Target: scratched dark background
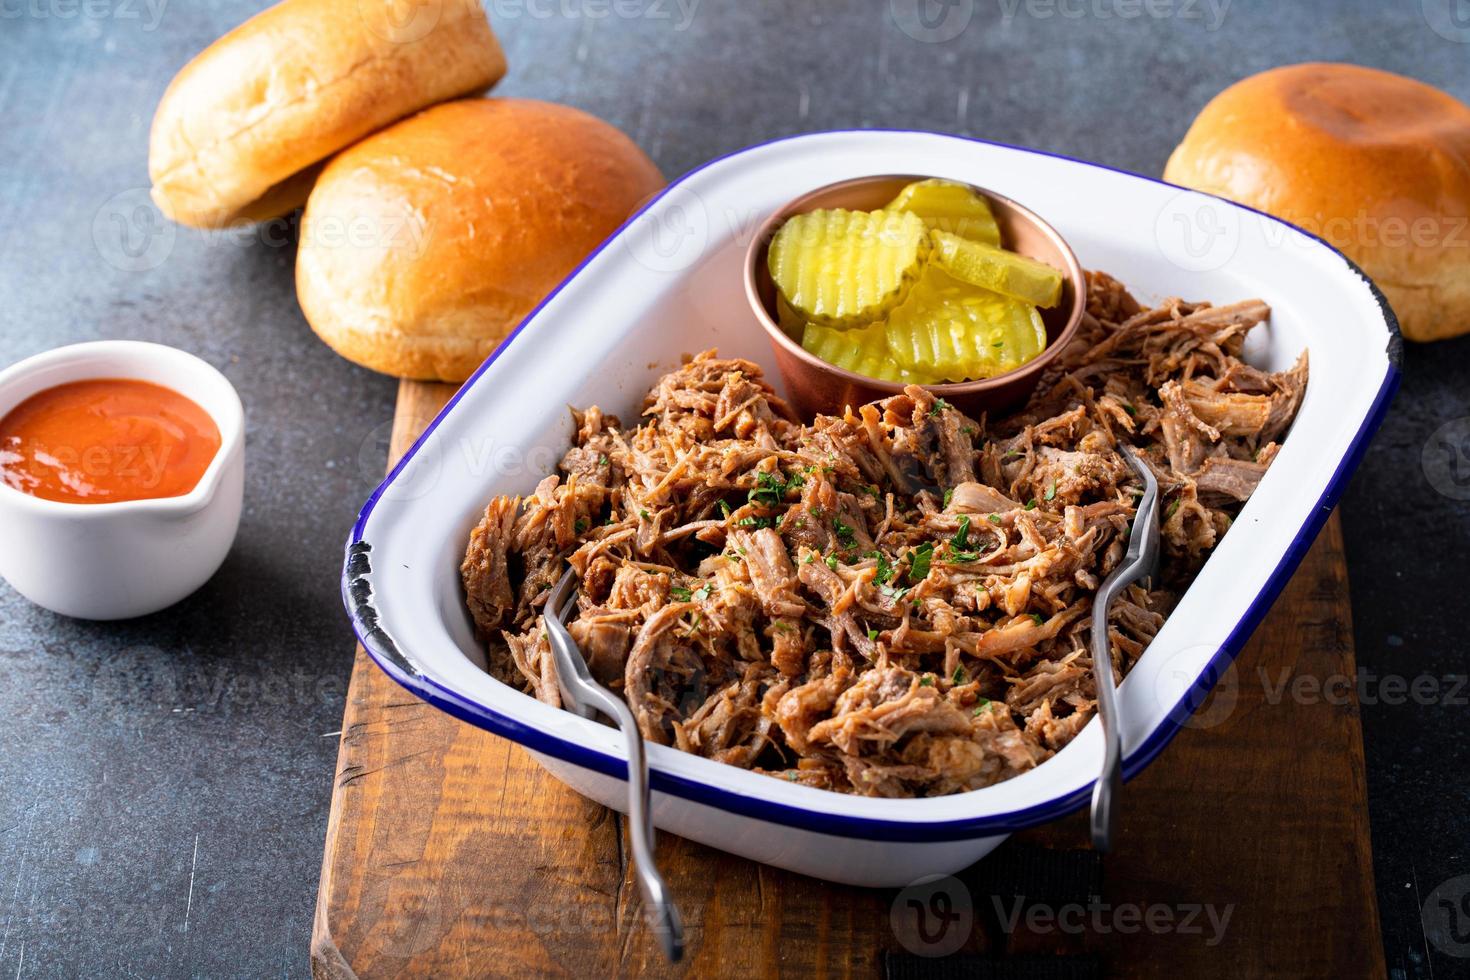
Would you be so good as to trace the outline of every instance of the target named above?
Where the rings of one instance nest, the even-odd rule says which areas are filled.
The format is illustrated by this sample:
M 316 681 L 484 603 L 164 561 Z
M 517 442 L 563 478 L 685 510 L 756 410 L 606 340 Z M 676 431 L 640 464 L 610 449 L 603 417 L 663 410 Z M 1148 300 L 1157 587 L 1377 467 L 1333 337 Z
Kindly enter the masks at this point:
M 166 342 L 199 353 L 229 375 L 246 403 L 249 470 L 244 518 L 235 550 L 211 584 L 175 608 L 139 621 L 102 625 L 60 619 L 0 590 L 0 976 L 303 976 L 351 645 L 336 589 L 340 546 L 355 511 L 380 474 L 396 385 L 337 358 L 313 338 L 294 301 L 290 223 L 247 234 L 202 233 L 168 227 L 146 206 L 146 142 L 152 111 L 170 78 L 191 56 L 263 5 L 252 0 L 0 0 L 0 366 L 62 343 L 121 336 Z M 1460 0 L 1277 2 L 1081 0 L 955 0 L 935 6 L 932 32 L 913 16 L 917 0 L 636 2 L 609 16 L 595 0 L 488 4 L 512 66 L 498 92 L 576 104 L 624 128 L 672 177 L 715 155 L 770 137 L 826 128 L 889 126 L 938 129 L 1038 147 L 1154 175 L 1207 97 L 1241 76 L 1278 64 L 1311 59 L 1354 61 L 1414 75 L 1470 101 L 1470 12 Z M 1468 668 L 1463 626 L 1470 551 L 1470 469 L 1430 483 L 1420 455 L 1470 447 L 1470 338 L 1407 350 L 1404 389 L 1343 504 L 1359 658 L 1369 676 L 1433 677 L 1442 693 L 1419 703 L 1367 703 L 1362 707 L 1377 880 L 1387 961 L 1395 977 L 1464 976 L 1470 962 L 1434 948 L 1422 933 L 1419 908 L 1435 887 L 1467 872 L 1470 752 L 1465 701 L 1446 696 Z

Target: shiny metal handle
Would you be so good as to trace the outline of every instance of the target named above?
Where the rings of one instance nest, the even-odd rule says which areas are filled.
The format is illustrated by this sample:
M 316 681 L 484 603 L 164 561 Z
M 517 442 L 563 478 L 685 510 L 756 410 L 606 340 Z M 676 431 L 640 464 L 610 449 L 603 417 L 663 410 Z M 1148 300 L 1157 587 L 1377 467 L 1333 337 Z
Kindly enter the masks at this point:
M 1093 791 L 1091 806 L 1091 834 L 1094 848 L 1104 853 L 1111 849 L 1116 827 L 1116 801 L 1121 792 L 1123 767 L 1120 710 L 1118 704 L 1117 685 L 1113 674 L 1108 622 L 1109 610 L 1117 595 L 1133 581 L 1156 574 L 1161 547 L 1158 514 L 1158 485 L 1151 469 L 1127 448 L 1119 446 L 1120 451 L 1145 486 L 1145 492 L 1137 507 L 1123 563 L 1103 582 L 1094 600 L 1091 628 L 1091 648 L 1100 720 L 1104 738 L 1104 761 Z
M 596 682 L 562 621 L 575 600 L 575 573 L 569 569 L 549 596 L 543 619 L 557 668 L 558 682 L 566 707 L 587 718 L 595 708 L 614 720 L 624 736 L 628 763 L 628 820 L 634 859 L 634 868 L 643 901 L 646 922 L 671 963 L 682 959 L 684 942 L 682 919 L 654 860 L 654 829 L 651 816 L 651 793 L 645 743 L 631 710 L 624 700 Z

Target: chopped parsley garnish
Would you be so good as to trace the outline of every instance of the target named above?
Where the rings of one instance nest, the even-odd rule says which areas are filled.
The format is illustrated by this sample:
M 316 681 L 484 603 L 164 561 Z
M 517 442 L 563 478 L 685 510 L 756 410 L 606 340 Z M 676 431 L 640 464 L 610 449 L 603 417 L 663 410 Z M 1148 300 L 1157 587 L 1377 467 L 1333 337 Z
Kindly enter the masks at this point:
M 698 601 L 703 601 L 709 598 L 711 594 L 711 586 L 707 584 L 693 592 L 692 598 Z
M 981 697 L 977 702 L 972 714 L 977 717 L 990 706 L 992 702 L 987 698 Z
M 976 428 L 972 426 L 965 426 L 962 430 L 963 434 L 967 436 L 972 436 L 976 434 Z
M 856 542 L 856 535 L 854 529 L 838 518 L 833 518 L 833 528 L 840 543 L 845 547 L 852 547 Z
M 1003 454 L 1001 458 L 1002 461 L 1006 461 L 1015 458 L 1019 458 L 1022 454 L 1019 450 L 1013 449 Z
M 931 417 L 936 416 L 942 411 L 951 407 L 945 399 L 939 397 L 935 402 L 930 412 Z
M 987 516 L 987 520 L 994 525 L 1000 526 L 1003 522 L 999 515 L 995 514 L 991 514 Z
M 1055 480 L 1053 480 L 1044 495 L 1045 500 L 1050 501 L 1054 499 L 1057 493 L 1057 484 Z
M 814 552 L 808 552 L 803 558 L 801 564 L 810 564 L 814 561 L 816 556 Z
M 646 521 L 650 519 L 650 513 L 645 509 L 640 509 L 639 514 L 640 518 Z
M 728 503 L 723 500 L 719 500 L 718 505 L 723 517 L 727 519 L 730 517 L 731 509 Z
M 1176 497 L 1167 510 L 1165 516 L 1165 520 L 1172 518 L 1172 517 L 1178 509 L 1181 502 L 1181 498 Z
M 1040 626 L 1044 626 L 1046 620 L 1040 614 L 1032 612 L 1030 617 L 1035 625 Z
M 609 465 L 609 459 L 607 455 L 603 454 L 599 456 L 599 465 Z
M 736 522 L 737 526 L 758 529 L 774 527 L 775 523 L 774 519 L 766 517 L 762 517 L 748 516 Z
M 1023 510 L 1029 511 L 1034 510 L 1037 506 L 1037 502 L 1034 497 L 1027 502 Z
M 771 473 L 759 470 L 756 474 L 756 485 L 748 493 L 748 501 L 752 504 L 769 507 L 776 506 L 782 502 L 787 488 L 787 481 L 778 473 Z
M 1136 416 L 1137 412 L 1136 408 L 1132 405 L 1128 403 L 1122 403 L 1122 407 L 1127 414 L 1131 416 Z
M 942 504 L 946 509 L 950 504 L 953 496 L 953 489 L 944 489 Z
M 692 595 L 691 590 L 686 587 L 676 586 L 671 588 L 671 595 L 678 601 L 685 602 L 690 601 Z
M 590 527 L 588 520 L 584 518 L 578 518 L 574 524 L 574 529 L 576 533 L 580 534 L 585 532 Z
M 925 673 L 920 679 L 919 682 L 920 686 L 932 686 L 934 682 L 934 678 L 932 674 Z
M 933 542 L 926 542 L 917 548 L 908 551 L 909 561 L 908 577 L 909 581 L 916 584 L 924 580 L 929 574 L 934 548 Z
M 868 640 L 872 641 L 876 641 L 880 632 L 875 628 L 869 628 L 867 631 Z
M 968 679 L 967 674 L 963 668 L 957 666 L 951 678 L 953 684 L 960 685 L 967 683 Z
M 835 554 L 830 554 L 826 557 L 825 562 L 829 568 L 834 571 L 838 568 L 838 561 Z
M 874 551 L 869 554 L 877 560 L 877 566 L 874 580 L 881 586 L 890 582 L 894 574 L 894 568 L 885 555 L 879 551 Z
M 970 544 L 969 540 L 970 520 L 969 516 L 963 516 L 960 520 L 958 524 L 957 532 L 951 540 L 951 550 L 964 550 L 968 548 Z

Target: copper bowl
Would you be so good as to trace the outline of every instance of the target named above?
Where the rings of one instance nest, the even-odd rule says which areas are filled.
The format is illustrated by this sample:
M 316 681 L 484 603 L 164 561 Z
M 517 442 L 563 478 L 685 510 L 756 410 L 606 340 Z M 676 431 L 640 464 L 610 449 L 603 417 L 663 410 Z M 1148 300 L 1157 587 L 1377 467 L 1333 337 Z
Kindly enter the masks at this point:
M 804 419 L 819 414 L 839 414 L 845 409 L 901 393 L 903 384 L 865 377 L 835 366 L 806 351 L 779 324 L 776 311 L 776 290 L 768 269 L 767 254 L 770 241 L 781 224 L 793 215 L 823 208 L 871 210 L 883 207 L 907 184 L 928 178 L 920 175 L 888 175 L 852 179 L 824 186 L 798 197 L 773 213 L 762 225 L 747 250 L 744 273 L 746 293 L 754 313 L 768 335 L 791 403 Z M 1049 338 L 1046 348 L 1036 358 L 1016 369 L 982 380 L 923 386 L 967 413 L 995 412 L 1019 405 L 1033 392 L 1045 368 L 1076 333 L 1085 308 L 1085 277 L 1075 255 L 1060 234 L 1032 211 L 999 194 L 977 187 L 973 188 L 989 201 L 1008 249 L 1049 264 L 1064 272 L 1063 296 L 1057 306 L 1040 312 Z

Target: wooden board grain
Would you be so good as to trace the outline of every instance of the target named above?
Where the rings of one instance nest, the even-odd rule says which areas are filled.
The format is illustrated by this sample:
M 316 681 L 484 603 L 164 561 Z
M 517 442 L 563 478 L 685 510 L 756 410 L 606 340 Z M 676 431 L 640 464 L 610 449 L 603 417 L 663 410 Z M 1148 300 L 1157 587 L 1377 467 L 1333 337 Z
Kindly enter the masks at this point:
M 1194 724 L 1125 790 L 1117 852 L 1100 859 L 1088 851 L 1081 815 L 1022 833 L 946 887 L 969 908 L 963 945 L 950 961 L 924 958 L 939 947 L 918 942 L 898 892 L 836 886 L 753 863 L 665 834 L 659 840 L 660 863 L 684 912 L 689 942 L 685 963 L 669 968 L 642 925 L 620 816 L 565 789 L 515 744 L 449 718 L 396 686 L 358 649 L 348 692 L 313 932 L 311 963 L 316 978 L 671 975 L 911 976 L 948 964 L 989 975 L 1124 976 L 1383 975 L 1384 967 L 1371 863 L 1361 734 L 1356 701 L 1292 686 L 1293 678 L 1353 678 L 1355 666 L 1342 538 L 1334 514 L 1268 617 Z M 400 390 L 392 453 L 396 458 L 451 395 L 451 386 L 405 382 Z

